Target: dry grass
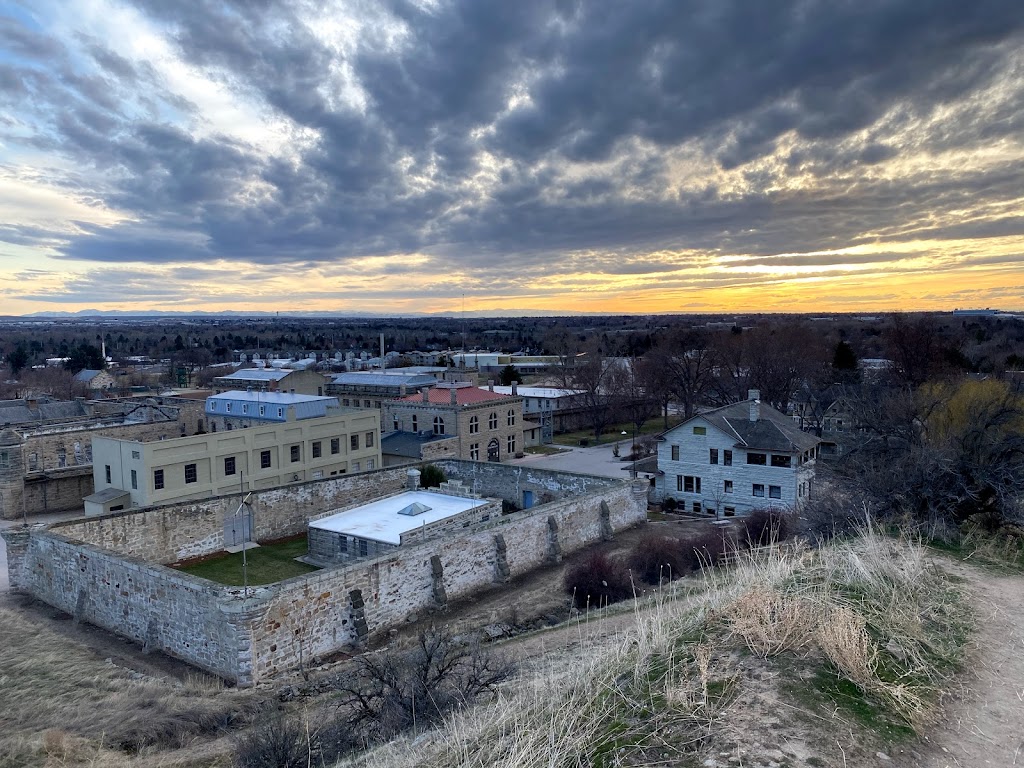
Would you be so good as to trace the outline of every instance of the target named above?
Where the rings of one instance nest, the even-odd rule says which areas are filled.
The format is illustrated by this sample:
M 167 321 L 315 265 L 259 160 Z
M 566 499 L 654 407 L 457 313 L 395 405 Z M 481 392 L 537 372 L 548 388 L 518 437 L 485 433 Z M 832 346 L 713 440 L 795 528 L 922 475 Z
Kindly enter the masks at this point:
M 122 668 L 84 646 L 59 634 L 54 626 L 14 610 L 0 609 L 0 690 L 4 703 L 0 711 L 0 768 L 43 765 L 62 766 L 91 765 L 114 766 L 127 765 L 130 757 L 179 748 L 250 721 L 260 705 L 254 694 L 224 688 L 220 681 L 197 672 L 178 685 Z
M 739 671 L 744 653 L 762 665 L 783 664 L 777 669 L 823 669 L 912 729 L 929 723 L 942 684 L 955 667 L 967 632 L 961 598 L 918 546 L 867 532 L 862 538 L 816 551 L 795 547 L 754 552 L 730 569 L 706 572 L 701 590 L 694 590 L 692 579 L 672 583 L 654 599 L 636 603 L 636 623 L 625 633 L 597 641 L 581 624 L 578 654 L 548 660 L 501 693 L 496 702 L 455 715 L 442 727 L 410 741 L 400 740 L 342 764 L 348 766 L 522 767 L 662 765 L 689 764 L 716 748 L 717 725 L 728 710 L 746 705 Z

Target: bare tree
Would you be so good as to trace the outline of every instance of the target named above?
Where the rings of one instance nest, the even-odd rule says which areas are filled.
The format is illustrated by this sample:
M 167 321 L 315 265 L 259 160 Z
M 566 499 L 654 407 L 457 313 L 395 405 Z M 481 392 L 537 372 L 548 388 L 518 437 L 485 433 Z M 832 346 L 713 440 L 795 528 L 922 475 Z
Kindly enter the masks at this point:
M 1005 382 L 990 380 L 927 384 L 914 393 L 908 388 L 875 392 L 857 401 L 858 442 L 838 470 L 848 486 L 869 497 L 877 510 L 922 521 L 938 517 L 958 524 L 976 515 L 988 524 L 1021 521 L 1024 492 L 1024 397 Z
M 609 388 L 614 369 L 614 361 L 605 356 L 600 340 L 596 337 L 588 340 L 580 357 L 574 358 L 572 362 L 559 368 L 558 373 L 563 387 L 575 390 L 573 397 L 573 404 L 584 411 L 593 431 L 595 439 L 599 439 L 602 433 L 611 420 L 611 400 L 609 396 Z
M 751 332 L 747 339 L 747 356 L 750 362 L 749 375 L 751 387 L 759 390 L 761 399 L 783 413 L 788 413 L 791 398 L 795 391 L 808 380 L 822 378 L 828 366 L 828 354 L 823 338 L 801 325 L 789 324 L 779 327 L 760 327 Z
M 340 694 L 339 714 L 350 732 L 367 743 L 385 741 L 404 731 L 429 726 L 451 711 L 469 704 L 482 695 L 493 691 L 513 674 L 515 667 L 475 644 L 460 642 L 446 631 L 432 629 L 421 633 L 412 648 L 362 655 L 353 660 L 353 667 L 336 677 L 333 686 Z
M 699 404 L 703 402 L 714 381 L 716 366 L 716 355 L 707 333 L 701 330 L 677 329 L 661 341 L 649 354 L 652 365 L 660 370 L 661 388 L 671 400 L 682 406 L 684 419 L 694 415 Z
M 626 415 L 634 429 L 634 436 L 640 434 L 643 425 L 658 412 L 658 402 L 652 395 L 650 384 L 647 376 L 649 372 L 642 358 L 630 357 L 622 359 L 612 366 L 608 374 L 608 396 L 616 410 Z M 633 452 L 635 458 L 636 448 L 634 443 Z

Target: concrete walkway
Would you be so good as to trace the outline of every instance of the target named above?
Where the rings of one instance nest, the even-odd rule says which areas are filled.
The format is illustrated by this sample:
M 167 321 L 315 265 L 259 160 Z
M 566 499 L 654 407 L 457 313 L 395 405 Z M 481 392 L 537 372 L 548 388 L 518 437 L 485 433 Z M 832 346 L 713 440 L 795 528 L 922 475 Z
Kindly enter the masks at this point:
M 542 469 L 565 471 L 596 475 L 621 479 L 629 479 L 632 464 L 613 455 L 613 443 L 590 447 L 572 447 L 561 453 L 549 455 L 527 454 L 521 459 L 514 459 L 503 463 L 536 467 Z M 619 442 L 620 453 L 624 455 L 629 454 L 631 440 L 627 439 Z M 562 448 L 565 446 L 552 446 Z M 641 473 L 641 477 L 647 476 Z
M 34 515 L 28 517 L 29 526 L 40 524 L 50 524 L 70 520 L 84 518 L 84 509 L 75 511 Z M 7 557 L 6 542 L 0 537 L 0 594 L 9 591 L 9 579 L 7 565 Z M 0 530 L 23 527 L 24 522 L 21 518 L 13 520 L 0 520 Z

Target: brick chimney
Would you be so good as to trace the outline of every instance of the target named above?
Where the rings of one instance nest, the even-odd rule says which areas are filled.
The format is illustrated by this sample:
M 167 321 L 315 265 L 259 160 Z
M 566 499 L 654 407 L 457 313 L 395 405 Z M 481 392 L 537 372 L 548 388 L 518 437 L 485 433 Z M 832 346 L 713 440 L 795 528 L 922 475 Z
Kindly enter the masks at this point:
M 415 491 L 419 489 L 420 485 L 420 471 L 415 469 L 410 469 L 407 473 L 407 478 L 406 487 L 408 491 Z
M 399 394 L 401 398 L 407 396 L 407 386 L 405 383 L 401 383 L 403 384 L 400 384 L 400 390 Z
M 512 381 L 511 384 L 511 393 L 513 396 L 517 396 L 517 393 L 518 381 Z
M 494 392 L 494 380 L 488 380 L 488 389 L 490 392 Z
M 457 403 L 457 389 L 453 386 L 450 390 L 450 404 L 454 407 Z
M 425 387 L 421 390 L 422 402 L 427 404 L 429 401 L 429 387 Z
M 757 422 L 760 417 L 760 394 L 759 390 L 748 390 L 749 412 L 749 422 Z

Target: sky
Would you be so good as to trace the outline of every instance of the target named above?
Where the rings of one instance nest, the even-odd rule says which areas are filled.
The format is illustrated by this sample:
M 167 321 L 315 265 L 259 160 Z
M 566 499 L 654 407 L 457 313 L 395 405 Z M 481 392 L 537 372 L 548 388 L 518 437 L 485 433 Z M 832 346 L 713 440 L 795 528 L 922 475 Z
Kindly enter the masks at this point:
M 356 0 L 349 2 L 250 0 L 0 0 L 0 314 L 85 310 L 421 312 L 847 312 L 988 307 L 1024 310 L 1024 4 L 1017 0 Z

